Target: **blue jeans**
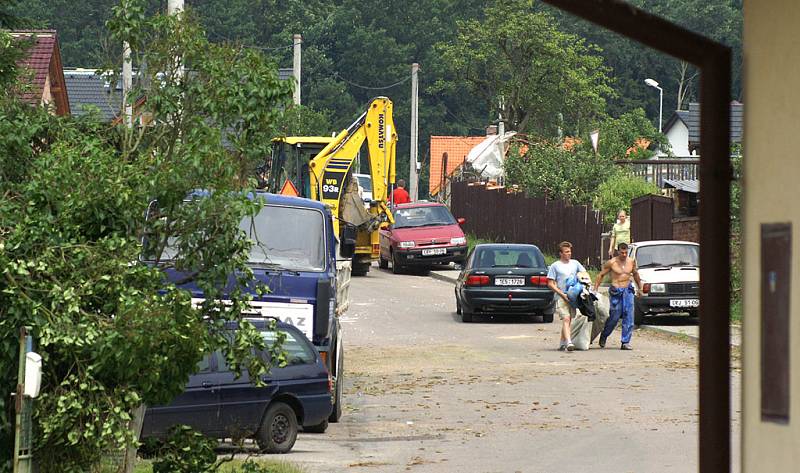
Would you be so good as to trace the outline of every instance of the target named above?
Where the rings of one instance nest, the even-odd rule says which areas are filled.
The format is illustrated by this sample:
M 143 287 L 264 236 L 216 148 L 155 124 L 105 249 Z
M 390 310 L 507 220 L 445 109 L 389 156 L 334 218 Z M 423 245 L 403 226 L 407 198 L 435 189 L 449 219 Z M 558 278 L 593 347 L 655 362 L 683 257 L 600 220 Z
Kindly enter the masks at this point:
M 635 292 L 632 284 L 625 288 L 610 287 L 609 292 L 610 303 L 609 312 L 609 317 L 606 321 L 601 337 L 605 339 L 613 332 L 620 318 L 622 318 L 622 343 L 629 343 L 631 339 L 634 325 L 634 296 Z

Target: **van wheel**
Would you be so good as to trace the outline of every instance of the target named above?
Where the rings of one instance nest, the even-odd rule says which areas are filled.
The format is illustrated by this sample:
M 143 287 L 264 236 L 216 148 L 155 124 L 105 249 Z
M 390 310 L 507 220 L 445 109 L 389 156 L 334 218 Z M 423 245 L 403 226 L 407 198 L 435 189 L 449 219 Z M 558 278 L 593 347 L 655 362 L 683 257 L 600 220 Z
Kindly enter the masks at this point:
M 344 378 L 343 374 L 343 360 L 344 351 L 343 347 L 337 360 L 336 379 L 333 403 L 334 402 L 332 411 L 328 419 L 329 422 L 334 423 L 338 423 L 342 415 L 343 398 L 342 400 Z
M 256 435 L 256 440 L 260 450 L 266 453 L 286 453 L 290 451 L 295 443 L 297 437 L 298 429 L 297 416 L 293 409 L 288 405 L 282 402 L 274 402 L 269 407 L 264 416 L 259 430 Z
M 387 259 L 383 258 L 382 254 L 380 257 L 379 255 L 379 268 L 382 269 L 388 269 L 389 265 L 389 263 Z
M 546 323 L 552 323 L 554 320 L 554 315 L 553 313 L 549 313 L 549 314 L 546 313 L 542 315 L 543 322 Z
M 461 321 L 464 323 L 468 323 L 473 322 L 473 314 L 467 312 L 462 309 L 461 316 Z
M 323 433 L 327 430 L 329 423 L 328 419 L 325 419 L 324 421 L 316 425 L 303 427 L 303 431 L 307 433 Z

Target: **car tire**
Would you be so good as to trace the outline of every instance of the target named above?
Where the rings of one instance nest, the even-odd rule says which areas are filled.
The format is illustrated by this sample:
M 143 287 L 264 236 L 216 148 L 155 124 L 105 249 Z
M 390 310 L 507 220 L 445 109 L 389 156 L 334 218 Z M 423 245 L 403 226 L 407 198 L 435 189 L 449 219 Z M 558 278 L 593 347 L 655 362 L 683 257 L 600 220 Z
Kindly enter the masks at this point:
M 330 420 L 326 419 L 317 425 L 303 427 L 303 431 L 307 433 L 324 433 L 327 429 L 329 425 L 329 421 Z
M 462 323 L 469 323 L 473 322 L 473 314 L 469 313 L 462 309 L 461 314 L 461 319 Z
M 271 404 L 263 417 L 261 425 L 256 435 L 256 440 L 260 450 L 264 453 L 281 454 L 289 452 L 292 448 L 296 440 L 298 432 L 298 425 L 296 413 L 289 405 L 279 401 Z
M 344 379 L 343 364 L 343 358 L 344 350 L 343 346 L 336 361 L 337 365 L 335 387 L 333 395 L 333 408 L 328 420 L 331 423 L 338 423 L 342 417 L 343 405 L 343 383 Z
M 403 269 L 401 265 L 397 263 L 397 259 L 394 252 L 391 253 L 392 263 L 392 273 L 395 274 L 401 274 Z
M 635 303 L 634 305 L 634 324 L 635 326 L 639 326 L 643 324 L 645 314 L 644 313 Z
M 379 268 L 382 269 L 388 269 L 389 265 L 389 261 L 386 259 L 381 255 L 380 257 L 379 255 Z
M 543 323 L 552 323 L 554 320 L 554 314 L 552 313 L 548 313 L 550 314 L 544 313 L 546 314 L 542 314 Z
M 458 298 L 458 296 L 456 296 L 456 313 L 459 315 L 463 314 L 462 313 L 462 309 L 461 304 Z

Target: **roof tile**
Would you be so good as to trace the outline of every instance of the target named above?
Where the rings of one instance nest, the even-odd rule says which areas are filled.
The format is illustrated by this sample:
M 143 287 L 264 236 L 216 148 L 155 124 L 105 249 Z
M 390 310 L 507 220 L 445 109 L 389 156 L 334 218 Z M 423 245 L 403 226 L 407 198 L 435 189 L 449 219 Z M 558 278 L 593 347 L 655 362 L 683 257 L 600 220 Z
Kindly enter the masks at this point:
M 448 156 L 447 163 L 446 176 L 450 176 L 464 161 L 469 152 L 477 145 L 485 140 L 487 136 L 431 136 L 430 147 L 430 151 L 429 194 L 432 196 L 439 192 L 443 176 L 443 156 L 446 152 Z

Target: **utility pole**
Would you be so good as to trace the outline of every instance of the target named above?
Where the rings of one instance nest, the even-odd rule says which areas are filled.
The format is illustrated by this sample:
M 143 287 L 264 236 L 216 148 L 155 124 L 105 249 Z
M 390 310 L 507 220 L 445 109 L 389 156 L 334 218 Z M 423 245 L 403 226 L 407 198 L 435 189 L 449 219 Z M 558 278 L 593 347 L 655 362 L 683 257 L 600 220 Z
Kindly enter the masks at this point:
M 173 15 L 171 14 L 176 14 L 180 12 L 184 9 L 184 1 L 182 0 L 168 0 L 168 14 Z
M 412 88 L 411 97 L 412 101 L 411 110 L 411 136 L 410 151 L 409 174 L 409 183 L 410 197 L 412 201 L 418 200 L 418 180 L 417 171 L 418 149 L 418 79 L 419 63 L 412 63 Z
M 132 66 L 130 45 L 126 40 L 123 44 L 123 56 L 122 79 L 123 93 L 124 115 L 124 123 L 126 127 L 131 128 L 132 126 L 132 106 L 130 102 L 130 94 L 132 86 Z
M 302 35 L 298 34 L 293 34 L 293 75 L 295 82 L 295 86 L 293 98 L 295 105 L 301 105 L 301 61 L 302 39 Z

